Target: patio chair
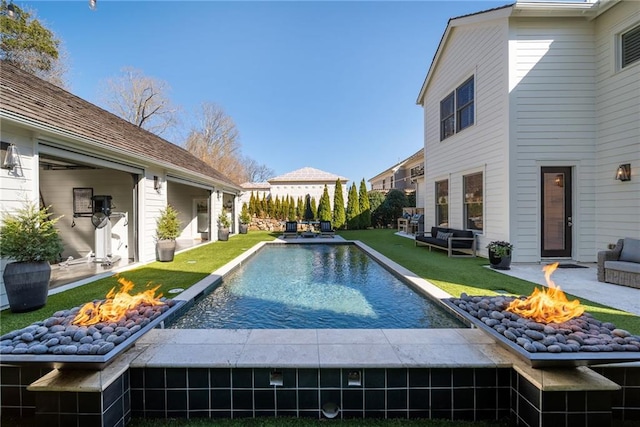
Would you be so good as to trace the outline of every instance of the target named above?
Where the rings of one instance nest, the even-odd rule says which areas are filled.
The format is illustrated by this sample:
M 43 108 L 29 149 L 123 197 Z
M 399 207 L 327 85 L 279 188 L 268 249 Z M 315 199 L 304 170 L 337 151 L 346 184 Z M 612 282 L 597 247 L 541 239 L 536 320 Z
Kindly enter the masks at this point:
M 333 229 L 330 221 L 320 221 L 320 237 L 332 237 L 332 239 L 335 235 L 335 231 Z
M 287 221 L 285 225 L 285 230 L 282 237 L 286 239 L 288 237 L 297 237 L 298 235 L 298 223 L 295 221 Z

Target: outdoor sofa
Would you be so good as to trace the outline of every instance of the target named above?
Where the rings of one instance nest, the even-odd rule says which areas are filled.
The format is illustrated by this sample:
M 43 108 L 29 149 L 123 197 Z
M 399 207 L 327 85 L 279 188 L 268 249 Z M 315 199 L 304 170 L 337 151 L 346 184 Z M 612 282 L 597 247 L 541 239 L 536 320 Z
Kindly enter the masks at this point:
M 612 250 L 602 251 L 598 252 L 597 258 L 598 268 L 598 281 L 627 286 L 640 289 L 640 239 L 626 237 L 623 239 L 619 239 L 616 245 Z
M 420 246 L 424 245 L 428 246 L 430 250 L 434 247 L 440 249 L 446 250 L 449 257 L 476 257 L 476 238 L 472 230 L 463 230 L 440 227 L 432 227 L 430 232 L 416 233 L 415 238 L 415 245 Z

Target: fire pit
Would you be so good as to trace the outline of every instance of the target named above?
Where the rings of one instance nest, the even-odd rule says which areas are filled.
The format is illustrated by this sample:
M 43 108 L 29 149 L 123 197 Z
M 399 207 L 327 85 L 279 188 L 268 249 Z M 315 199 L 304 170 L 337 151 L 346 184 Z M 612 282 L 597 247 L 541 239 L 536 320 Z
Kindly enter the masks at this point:
M 134 295 L 128 294 L 134 284 L 122 278 L 118 281 L 122 286 L 119 292 L 112 289 L 105 300 L 94 301 L 73 309 L 56 312 L 50 317 L 21 329 L 6 334 L 0 337 L 0 362 L 17 365 L 34 364 L 62 369 L 104 369 L 114 358 L 128 349 L 149 330 L 154 328 L 185 303 L 154 295 L 158 287 Z
M 557 263 L 544 267 L 548 288 L 543 290 L 536 288 L 529 297 L 493 296 L 469 296 L 463 293 L 460 298 L 452 298 L 444 300 L 446 304 L 474 325 L 488 333 L 501 345 L 512 351 L 535 367 L 576 366 L 635 361 L 640 360 L 640 336 L 635 336 L 624 330 L 616 328 L 613 324 L 599 321 L 585 311 L 578 300 L 569 301 L 561 289 L 549 278 L 557 266 Z

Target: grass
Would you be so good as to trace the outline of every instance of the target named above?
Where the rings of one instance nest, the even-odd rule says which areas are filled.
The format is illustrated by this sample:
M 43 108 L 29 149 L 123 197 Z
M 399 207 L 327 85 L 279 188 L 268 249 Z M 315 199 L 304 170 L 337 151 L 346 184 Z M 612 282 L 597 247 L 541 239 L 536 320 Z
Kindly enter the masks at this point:
M 341 236 L 349 240 L 359 240 L 454 296 L 458 296 L 463 292 L 472 295 L 495 295 L 497 290 L 503 290 L 516 295 L 529 295 L 537 285 L 527 281 L 505 275 L 484 267 L 489 262 L 483 258 L 449 258 L 444 251 L 429 251 L 423 247 L 415 247 L 413 240 L 397 236 L 394 229 L 357 231 L 339 231 Z M 172 263 L 156 262 L 122 273 L 123 277 L 136 283 L 133 293 L 145 286 L 160 286 L 159 291 L 166 295 L 168 290 L 177 287 L 188 288 L 259 242 L 273 240 L 278 234 L 254 231 L 247 234 L 234 236 L 228 241 L 210 243 L 177 255 Z M 15 314 L 6 309 L 0 313 L 0 333 L 4 334 L 48 317 L 56 311 L 76 307 L 95 299 L 103 299 L 110 289 L 118 286 L 117 277 L 111 276 L 71 290 L 50 296 L 45 307 L 32 312 Z M 601 321 L 612 322 L 619 328 L 627 330 L 634 334 L 640 334 L 640 317 L 590 301 L 579 298 L 588 311 Z

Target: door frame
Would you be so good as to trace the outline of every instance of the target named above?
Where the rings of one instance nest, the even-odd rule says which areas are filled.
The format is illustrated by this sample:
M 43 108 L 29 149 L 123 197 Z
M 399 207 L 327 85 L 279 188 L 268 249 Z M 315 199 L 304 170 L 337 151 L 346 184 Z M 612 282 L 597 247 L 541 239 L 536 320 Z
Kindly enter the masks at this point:
M 573 183 L 572 185 L 573 170 L 573 166 L 541 166 L 540 171 L 540 256 L 543 258 L 571 258 L 573 251 L 573 220 L 574 216 L 573 207 Z M 564 189 L 563 195 L 564 201 L 564 248 L 551 250 L 549 249 L 545 250 L 545 174 L 556 174 L 557 177 L 553 184 L 560 186 Z

